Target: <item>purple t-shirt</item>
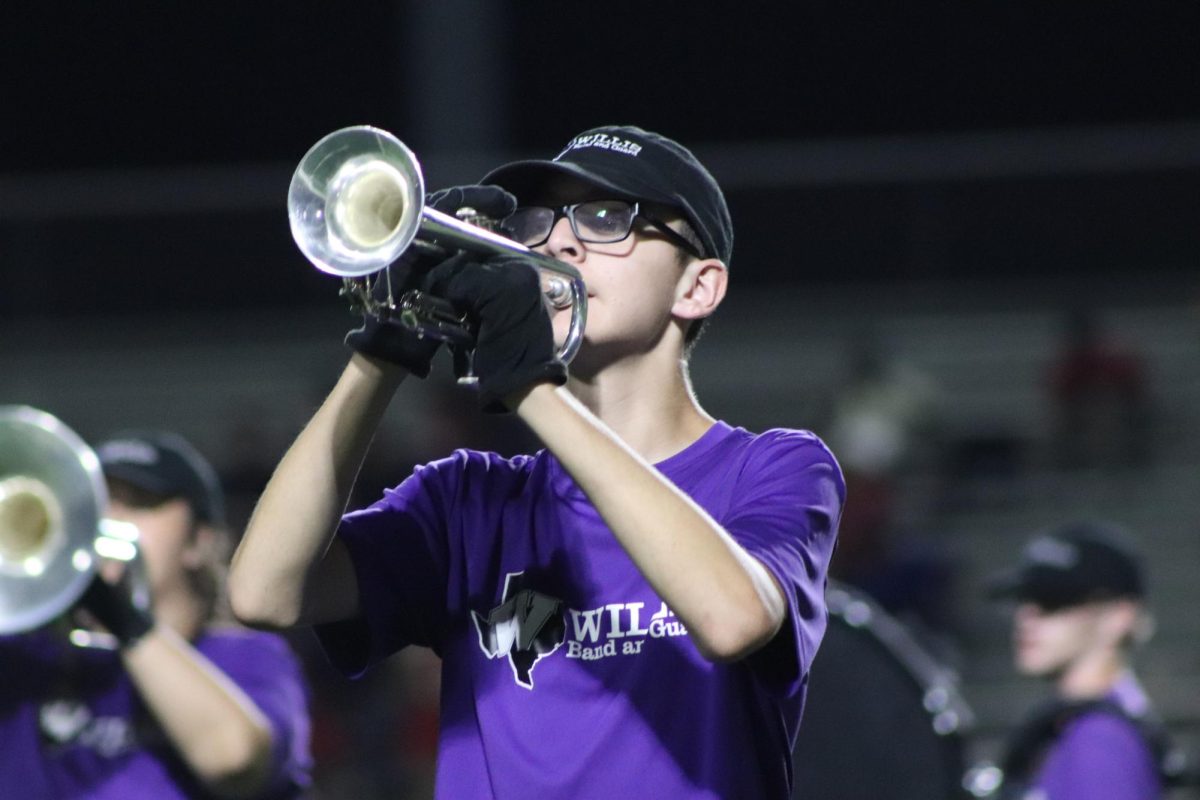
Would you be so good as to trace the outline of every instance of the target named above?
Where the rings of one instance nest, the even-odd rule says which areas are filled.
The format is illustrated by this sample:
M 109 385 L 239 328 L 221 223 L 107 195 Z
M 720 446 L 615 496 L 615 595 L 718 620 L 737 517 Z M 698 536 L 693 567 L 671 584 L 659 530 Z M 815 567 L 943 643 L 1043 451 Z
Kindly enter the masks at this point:
M 791 747 L 799 725 L 810 665 L 827 623 L 823 592 L 844 495 L 842 473 L 827 448 L 810 432 L 774 429 L 757 436 L 719 422 L 691 446 L 656 467 L 707 511 L 775 576 L 787 597 L 788 619 L 771 644 L 739 663 L 714 664 L 701 657 L 681 623 L 647 583 L 587 498 L 554 457 L 546 452 L 509 459 L 467 450 L 421 468 L 375 505 L 345 517 L 339 530 L 356 566 L 363 617 L 316 631 L 334 664 L 354 676 L 407 644 L 429 645 L 444 659 L 437 795 L 444 798 L 786 798 L 791 790 Z
M 1111 712 L 1097 710 L 1085 713 L 1072 720 L 1046 754 L 1026 797 L 1032 800 L 1155 800 L 1162 797 L 1163 789 L 1151 747 L 1134 723 Z M 1148 701 L 1144 691 L 1130 674 L 1118 681 L 1106 699 L 1116 703 L 1136 717 L 1146 712 Z
M 0 640 L 0 796 L 36 800 L 124 800 L 210 797 L 188 771 L 141 702 L 115 651 L 74 647 L 58 632 L 45 629 Z M 283 639 L 275 635 L 232 628 L 206 631 L 193 645 L 248 695 L 269 720 L 276 738 L 271 783 L 261 797 L 276 800 L 297 797 L 309 781 L 309 722 L 306 691 L 298 662 Z

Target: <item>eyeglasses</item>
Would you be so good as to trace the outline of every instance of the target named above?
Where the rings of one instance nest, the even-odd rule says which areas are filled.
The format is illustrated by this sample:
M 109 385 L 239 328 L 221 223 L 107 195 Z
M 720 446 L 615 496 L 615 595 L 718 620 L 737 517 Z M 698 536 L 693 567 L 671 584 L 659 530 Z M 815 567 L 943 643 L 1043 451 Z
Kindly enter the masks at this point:
M 619 200 L 598 200 L 578 203 L 557 208 L 533 206 L 519 208 L 500 223 L 500 233 L 528 247 L 537 247 L 548 241 L 554 226 L 560 218 L 566 217 L 576 238 L 581 242 L 594 243 L 614 243 L 626 239 L 631 233 L 634 221 L 640 218 L 656 229 L 675 245 L 697 258 L 703 257 L 694 245 L 664 222 L 642 212 L 638 204 Z

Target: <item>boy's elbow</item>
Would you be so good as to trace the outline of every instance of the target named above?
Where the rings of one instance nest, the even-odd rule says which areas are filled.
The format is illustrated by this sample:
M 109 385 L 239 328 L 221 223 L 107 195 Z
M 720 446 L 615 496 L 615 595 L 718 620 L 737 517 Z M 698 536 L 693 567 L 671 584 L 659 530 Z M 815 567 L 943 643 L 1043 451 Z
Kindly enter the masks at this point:
M 348 619 L 358 615 L 358 594 L 355 568 L 345 548 L 335 540 L 322 560 L 315 563 L 269 563 L 266 570 L 249 570 L 246 564 L 233 563 L 228 582 L 228 597 L 231 610 L 237 620 L 251 627 L 275 630 L 283 630 L 305 625 Z
M 256 724 L 238 736 L 227 736 L 221 748 L 214 748 L 211 759 L 200 768 L 200 776 L 210 792 L 220 798 L 247 798 L 259 796 L 270 780 L 272 770 L 273 738 L 269 728 Z
M 228 599 L 232 613 L 239 622 L 250 627 L 279 630 L 293 627 L 298 623 L 299 617 L 298 610 L 289 609 L 286 604 L 280 603 L 278 597 L 265 589 L 263 583 L 251 581 L 243 575 L 233 571 L 228 578 Z
M 744 659 L 770 642 L 781 628 L 784 616 L 773 613 L 765 608 L 759 608 L 746 613 L 738 613 L 729 619 L 712 621 L 699 636 L 693 635 L 693 640 L 701 654 L 706 660 L 716 663 L 730 663 Z

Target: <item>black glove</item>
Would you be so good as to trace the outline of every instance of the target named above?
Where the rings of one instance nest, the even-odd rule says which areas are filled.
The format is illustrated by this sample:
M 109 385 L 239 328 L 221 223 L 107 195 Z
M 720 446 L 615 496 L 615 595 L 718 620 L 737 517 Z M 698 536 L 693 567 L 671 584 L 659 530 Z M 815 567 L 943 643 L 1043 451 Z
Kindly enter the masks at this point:
M 380 318 L 370 313 L 364 313 L 362 326 L 349 332 L 344 342 L 357 352 L 402 366 L 418 378 L 426 378 L 431 370 L 431 362 L 441 344 L 440 340 L 428 336 L 422 337 L 396 320 Z M 500 220 L 512 213 L 518 204 L 515 197 L 497 186 L 472 185 L 447 188 L 426 196 L 426 206 L 453 216 L 462 207 L 472 207 L 478 214 Z M 410 252 L 388 269 L 392 279 L 392 294 L 397 296 L 421 283 L 425 275 L 436 262 L 430 263 L 411 247 Z M 379 275 L 371 292 L 377 302 L 384 302 L 388 293 L 388 275 Z
M 547 381 L 560 385 L 566 382 L 567 369 L 556 353 L 552 324 L 544 302 L 539 274 L 519 255 L 499 255 L 480 262 L 480 255 L 461 253 L 435 266 L 426 279 L 427 290 L 470 314 L 477 331 L 473 367 L 478 380 L 481 407 L 487 413 L 502 413 L 509 410 L 503 402 L 508 395 L 533 383 Z
M 381 319 L 368 312 L 363 314 L 363 325 L 347 333 L 344 343 L 357 352 L 402 366 L 411 374 L 419 378 L 426 378 L 430 372 L 432 359 L 441 344 L 441 340 L 431 337 L 422 337 L 395 319 Z
M 96 574 L 78 604 L 97 619 L 117 640 L 121 647 L 127 647 L 135 643 L 154 627 L 154 620 L 148 608 L 139 607 L 132 598 L 127 579 L 116 585 L 110 584 Z

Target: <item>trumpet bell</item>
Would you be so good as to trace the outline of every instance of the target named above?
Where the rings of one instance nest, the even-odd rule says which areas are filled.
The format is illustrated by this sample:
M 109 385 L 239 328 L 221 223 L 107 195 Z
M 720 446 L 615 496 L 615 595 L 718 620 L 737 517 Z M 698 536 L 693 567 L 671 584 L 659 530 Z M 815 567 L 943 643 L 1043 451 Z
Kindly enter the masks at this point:
M 0 406 L 0 635 L 36 628 L 66 611 L 84 592 L 96 569 L 95 541 L 107 503 L 107 492 L 97 455 L 68 427 L 52 415 L 26 406 Z
M 318 141 L 303 158 L 294 173 L 288 192 L 288 211 L 293 238 L 308 260 L 323 272 L 342 277 L 361 277 L 380 271 L 396 260 L 409 247 L 420 228 L 425 189 L 422 172 L 413 153 L 391 133 L 367 125 L 336 130 Z

